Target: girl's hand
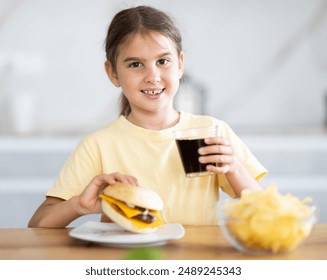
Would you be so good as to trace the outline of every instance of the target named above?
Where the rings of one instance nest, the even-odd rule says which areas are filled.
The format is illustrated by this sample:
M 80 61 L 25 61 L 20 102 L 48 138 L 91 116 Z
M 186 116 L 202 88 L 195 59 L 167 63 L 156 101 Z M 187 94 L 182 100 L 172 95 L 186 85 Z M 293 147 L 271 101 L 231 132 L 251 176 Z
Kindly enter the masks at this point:
M 207 164 L 207 170 L 214 173 L 221 173 L 225 174 L 229 172 L 233 171 L 235 165 L 237 160 L 234 154 L 232 145 L 226 138 L 220 137 L 214 137 L 210 138 L 206 138 L 205 143 L 210 146 L 201 147 L 198 152 L 200 153 L 199 162 L 203 164 Z
M 101 200 L 99 197 L 100 193 L 109 185 L 113 185 L 119 182 L 122 183 L 126 183 L 134 185 L 137 185 L 137 179 L 131 176 L 120 174 L 122 173 L 116 173 L 99 175 L 95 177 L 78 197 L 78 203 L 80 207 L 80 213 L 83 215 L 97 213 L 101 213 Z

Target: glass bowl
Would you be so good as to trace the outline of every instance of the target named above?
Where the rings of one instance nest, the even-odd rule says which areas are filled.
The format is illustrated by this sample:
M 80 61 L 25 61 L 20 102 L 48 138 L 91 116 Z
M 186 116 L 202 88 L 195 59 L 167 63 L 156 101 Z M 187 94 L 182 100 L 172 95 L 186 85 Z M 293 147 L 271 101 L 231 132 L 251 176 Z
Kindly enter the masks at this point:
M 254 212 L 250 203 L 241 212 L 238 204 L 240 200 L 235 198 L 235 201 L 226 200 L 218 203 L 218 216 L 220 225 L 223 233 L 226 238 L 234 248 L 243 253 L 254 254 L 266 254 L 287 252 L 296 249 L 310 234 L 314 225 L 317 221 L 317 206 L 310 204 L 306 204 L 306 215 L 301 214 L 297 215 L 284 214 L 277 210 L 274 211 L 268 207 L 264 209 L 256 208 Z

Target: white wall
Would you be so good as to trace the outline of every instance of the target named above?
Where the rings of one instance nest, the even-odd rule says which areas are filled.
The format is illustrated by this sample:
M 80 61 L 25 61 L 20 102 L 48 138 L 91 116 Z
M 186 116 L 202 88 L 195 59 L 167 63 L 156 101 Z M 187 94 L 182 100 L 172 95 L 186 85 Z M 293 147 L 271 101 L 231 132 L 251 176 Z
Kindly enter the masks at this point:
M 110 19 L 119 9 L 133 5 L 149 3 L 166 11 L 175 17 L 183 33 L 187 72 L 207 89 L 206 112 L 225 120 L 236 130 L 249 131 L 322 128 L 326 114 L 324 100 L 327 90 L 327 6 L 325 0 L 221 0 L 217 1 L 205 0 L 150 1 L 86 0 L 2 0 L 0 6 L 0 132 L 21 132 L 55 133 L 87 132 L 115 118 L 117 114 L 117 98 L 120 92 L 110 84 L 103 71 L 104 53 L 103 44 Z
M 238 129 L 242 126 L 261 129 L 266 126 L 273 130 L 283 128 L 297 127 L 308 128 L 313 126 L 318 127 L 323 123 L 325 110 L 323 101 L 327 92 L 327 20 L 326 1 L 290 0 L 283 1 L 263 0 L 253 0 L 249 1 L 218 1 L 211 5 L 205 6 L 203 1 L 193 1 L 189 11 L 182 16 L 187 30 L 186 38 L 189 43 L 187 55 L 190 59 L 190 67 L 194 76 L 207 85 L 209 92 L 208 112 L 225 120 Z M 323 1 L 325 6 L 321 7 Z

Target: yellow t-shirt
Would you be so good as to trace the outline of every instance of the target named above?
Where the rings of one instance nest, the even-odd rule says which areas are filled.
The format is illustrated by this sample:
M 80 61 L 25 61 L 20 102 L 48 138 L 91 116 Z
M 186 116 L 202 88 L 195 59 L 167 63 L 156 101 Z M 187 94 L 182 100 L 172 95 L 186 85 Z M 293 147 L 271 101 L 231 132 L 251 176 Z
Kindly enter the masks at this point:
M 47 193 L 47 196 L 59 197 L 66 200 L 81 193 L 84 189 L 95 176 L 100 174 L 118 172 L 136 177 L 140 185 L 154 189 L 160 195 L 164 202 L 164 208 L 162 212 L 163 219 L 168 223 L 178 222 L 187 225 L 212 225 L 217 224 L 216 204 L 219 198 L 219 187 L 230 196 L 235 196 L 233 191 L 223 174 L 202 177 L 186 178 L 173 135 L 173 130 L 190 128 L 200 126 L 218 125 L 218 135 L 223 136 L 231 140 L 235 153 L 252 175 L 259 181 L 267 172 L 226 123 L 211 117 L 194 115 L 181 111 L 179 122 L 173 127 L 159 131 L 145 129 L 130 123 L 123 115 L 109 125 L 85 137 L 67 160 L 54 184 Z

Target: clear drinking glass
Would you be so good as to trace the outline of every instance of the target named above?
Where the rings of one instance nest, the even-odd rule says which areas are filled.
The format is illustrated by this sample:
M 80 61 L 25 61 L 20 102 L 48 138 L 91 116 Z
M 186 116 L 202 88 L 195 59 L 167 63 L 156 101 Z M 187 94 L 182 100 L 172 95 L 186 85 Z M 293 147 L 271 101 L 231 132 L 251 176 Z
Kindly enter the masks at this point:
M 189 177 L 206 176 L 214 174 L 206 170 L 206 166 L 209 164 L 203 164 L 199 162 L 199 156 L 198 149 L 204 146 L 208 146 L 204 143 L 205 138 L 217 136 L 217 132 L 218 126 L 216 125 L 205 127 L 200 127 L 188 129 L 178 130 L 174 131 L 175 139 L 183 166 L 186 176 Z

